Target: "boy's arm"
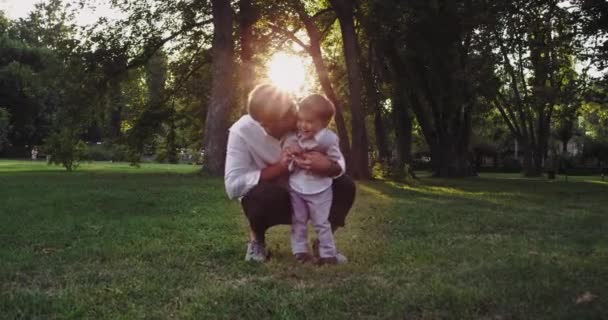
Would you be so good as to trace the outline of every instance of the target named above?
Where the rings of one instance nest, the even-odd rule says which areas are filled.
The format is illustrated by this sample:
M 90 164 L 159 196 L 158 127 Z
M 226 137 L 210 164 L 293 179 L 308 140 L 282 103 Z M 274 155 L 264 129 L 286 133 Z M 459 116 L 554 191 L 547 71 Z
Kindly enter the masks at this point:
M 345 173 L 345 160 L 339 146 L 339 139 L 336 134 L 330 131 L 331 134 L 329 140 L 329 144 L 327 150 L 327 157 L 332 163 L 332 167 L 328 168 L 328 175 L 335 178 L 340 176 Z
M 259 182 L 261 175 L 261 171 L 254 169 L 253 160 L 244 140 L 237 134 L 230 131 L 228 141 L 226 159 L 224 181 L 225 179 L 225 187 L 228 197 L 232 199 L 242 197 Z

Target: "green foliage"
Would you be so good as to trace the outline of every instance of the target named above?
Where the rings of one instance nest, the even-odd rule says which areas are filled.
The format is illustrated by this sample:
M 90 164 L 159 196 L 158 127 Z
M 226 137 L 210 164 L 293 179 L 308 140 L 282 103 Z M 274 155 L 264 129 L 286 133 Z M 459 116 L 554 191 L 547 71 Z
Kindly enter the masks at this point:
M 590 137 L 585 140 L 583 151 L 583 159 L 595 159 L 599 161 L 604 165 L 608 165 L 608 140 L 604 139 Z
M 94 145 L 90 145 L 87 147 L 85 159 L 91 161 L 128 161 L 128 147 L 118 144 L 96 144 Z
M 398 167 L 396 163 L 390 163 L 386 161 L 376 161 L 372 167 L 371 173 L 373 178 L 378 179 L 385 179 L 402 182 L 409 183 L 415 183 L 415 180 L 410 165 L 406 163 L 403 164 L 403 167 Z
M 66 168 L 67 171 L 71 171 L 77 168 L 80 162 L 86 155 L 87 147 L 85 143 L 80 139 L 78 134 L 69 128 L 64 128 L 59 131 L 52 133 L 46 140 L 44 149 L 49 156 L 49 163 L 52 164 L 61 165 Z
M 591 137 L 595 139 L 603 139 L 608 140 L 608 103 L 594 102 L 585 103 L 581 109 L 582 125 L 586 135 Z
M 11 122 L 12 130 L 9 138 L 14 145 L 37 144 L 48 134 L 52 113 L 56 107 L 57 96 L 53 89 L 56 80 L 51 74 L 54 68 L 50 66 L 56 62 L 48 50 L 39 48 L 32 48 L 19 41 L 0 35 L 0 105 L 4 105 L 11 114 Z

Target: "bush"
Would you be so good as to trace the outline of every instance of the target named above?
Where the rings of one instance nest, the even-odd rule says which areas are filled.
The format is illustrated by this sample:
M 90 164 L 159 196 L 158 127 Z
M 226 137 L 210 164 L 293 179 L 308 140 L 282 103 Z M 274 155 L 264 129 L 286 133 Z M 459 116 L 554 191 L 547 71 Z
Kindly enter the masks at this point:
M 88 146 L 86 156 L 85 158 L 90 161 L 128 161 L 127 152 L 128 152 L 127 147 L 117 144 L 96 144 Z
M 517 173 L 522 171 L 523 167 L 519 160 L 512 157 L 508 157 L 503 160 L 503 172 L 510 173 Z
M 385 161 L 378 161 L 373 165 L 372 170 L 372 177 L 376 179 L 388 179 L 396 181 L 405 182 L 409 182 L 413 181 L 413 177 L 410 165 L 406 163 L 401 167 L 399 167 L 395 164 L 389 164 Z
M 87 146 L 83 141 L 79 139 L 77 134 L 72 130 L 68 128 L 64 128 L 59 131 L 53 133 L 45 140 L 45 149 L 49 157 L 49 163 L 52 164 L 61 165 L 65 167 L 68 172 L 78 167 L 80 160 L 84 158 L 86 154 Z
M 585 141 L 583 152 L 583 159 L 596 159 L 603 163 L 608 162 L 608 141 L 600 139 L 594 139 L 590 138 Z

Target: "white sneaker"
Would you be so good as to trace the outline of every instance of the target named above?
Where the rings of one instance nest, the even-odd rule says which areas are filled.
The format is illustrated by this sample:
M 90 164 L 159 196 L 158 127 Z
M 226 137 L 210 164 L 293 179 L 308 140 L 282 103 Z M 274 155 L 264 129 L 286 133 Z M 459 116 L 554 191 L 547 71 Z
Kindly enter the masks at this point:
M 265 262 L 267 259 L 267 253 L 265 247 L 265 245 L 254 240 L 255 241 L 250 241 L 247 246 L 247 250 L 245 260 L 246 261 Z
M 348 260 L 346 256 L 339 252 L 338 251 L 336 255 L 337 263 L 338 264 L 344 264 L 348 263 Z

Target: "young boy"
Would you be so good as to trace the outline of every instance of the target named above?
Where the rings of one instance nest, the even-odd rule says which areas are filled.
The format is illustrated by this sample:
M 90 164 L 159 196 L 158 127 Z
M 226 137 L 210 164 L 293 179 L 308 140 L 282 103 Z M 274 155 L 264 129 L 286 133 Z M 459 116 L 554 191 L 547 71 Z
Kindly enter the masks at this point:
M 289 165 L 291 173 L 289 180 L 289 187 L 293 211 L 291 239 L 292 251 L 297 261 L 304 263 L 313 259 L 308 252 L 307 227 L 308 221 L 311 220 L 319 241 L 319 264 L 334 264 L 338 263 L 336 246 L 334 240 L 330 223 L 328 219 L 332 201 L 332 178 L 315 175 L 309 171 L 298 166 L 301 152 L 317 151 L 326 155 L 330 161 L 336 162 L 341 168 L 345 167 L 344 158 L 339 148 L 339 140 L 336 134 L 326 128 L 335 114 L 334 105 L 324 96 L 315 93 L 303 99 L 299 105 L 297 125 L 298 130 L 297 134 L 292 134 L 286 137 L 283 143 L 284 149 L 293 160 Z

